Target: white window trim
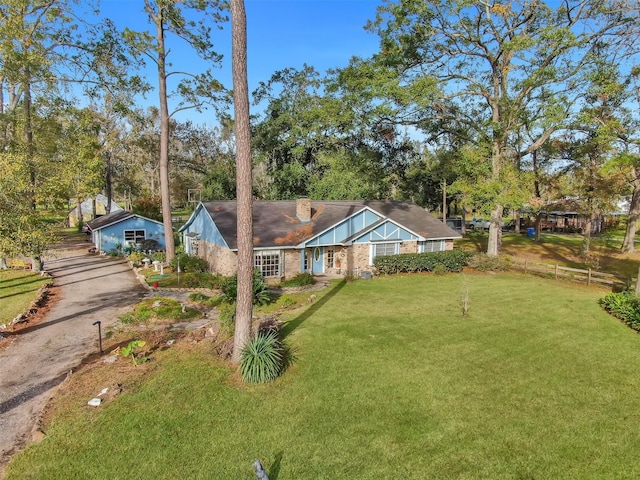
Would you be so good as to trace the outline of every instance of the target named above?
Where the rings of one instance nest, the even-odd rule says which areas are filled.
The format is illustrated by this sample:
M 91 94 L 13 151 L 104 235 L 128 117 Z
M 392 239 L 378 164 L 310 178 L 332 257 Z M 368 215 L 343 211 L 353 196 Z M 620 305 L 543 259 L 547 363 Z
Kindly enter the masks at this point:
M 420 247 L 421 251 L 420 253 L 434 253 L 440 251 L 444 251 L 446 248 L 446 241 L 444 240 L 424 240 L 426 241 L 422 242 Z M 427 243 L 437 243 L 435 242 L 439 242 L 439 250 L 435 250 L 427 251 L 426 247 Z
M 284 260 L 282 250 L 255 250 L 253 253 L 253 262 L 254 268 L 258 268 L 263 274 L 264 278 L 278 278 L 283 276 L 283 264 Z M 256 263 L 256 257 L 260 256 L 261 259 L 264 256 L 272 256 L 274 255 L 278 255 L 277 275 L 264 275 L 262 264 L 258 265 Z
M 393 255 L 395 255 L 399 253 L 400 249 L 400 244 L 403 242 L 396 240 L 392 241 L 387 241 L 371 243 L 370 246 L 370 252 L 369 265 L 373 265 L 374 264 L 376 245 L 385 244 L 394 244 L 395 246 Z
M 135 232 L 143 232 L 145 238 L 141 241 L 144 241 L 148 239 L 147 233 L 146 229 L 126 229 L 124 230 L 123 231 L 123 244 L 126 245 L 132 240 L 127 240 L 127 232 L 133 232 L 133 235 L 134 239 L 132 243 L 135 245 L 142 242 L 136 241 L 137 237 Z

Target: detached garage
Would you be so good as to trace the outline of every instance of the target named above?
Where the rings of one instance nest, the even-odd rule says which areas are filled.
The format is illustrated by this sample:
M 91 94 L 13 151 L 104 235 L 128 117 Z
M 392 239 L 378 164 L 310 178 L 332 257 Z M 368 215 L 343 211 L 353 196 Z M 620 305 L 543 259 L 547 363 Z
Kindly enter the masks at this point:
M 121 210 L 95 219 L 87 223 L 84 228 L 94 244 L 98 252 L 103 253 L 120 250 L 128 248 L 162 250 L 166 248 L 163 223 L 127 211 Z

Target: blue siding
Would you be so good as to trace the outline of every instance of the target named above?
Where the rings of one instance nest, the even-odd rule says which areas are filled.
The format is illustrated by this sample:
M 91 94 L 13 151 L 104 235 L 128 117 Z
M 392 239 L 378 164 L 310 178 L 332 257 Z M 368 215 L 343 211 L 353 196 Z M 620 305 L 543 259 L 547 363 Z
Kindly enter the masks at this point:
M 418 237 L 401 227 L 390 221 L 386 221 L 370 231 L 354 240 L 354 243 L 366 243 L 387 240 L 417 240 Z
M 205 208 L 200 207 L 196 213 L 194 218 L 190 221 L 189 225 L 183 230 L 183 234 L 194 233 L 199 234 L 201 239 L 206 242 L 220 246 L 228 247 L 224 239 Z
M 134 217 L 100 229 L 96 233 L 99 237 L 96 242 L 96 244 L 100 251 L 108 252 L 116 249 L 118 243 L 124 248 L 125 247 L 124 230 L 145 230 L 145 239 L 152 239 L 157 241 L 162 249 L 166 248 L 165 238 L 163 225 L 140 217 Z
M 334 227 L 305 243 L 308 247 L 313 246 L 334 245 L 343 243 L 347 238 L 379 221 L 381 217 L 374 213 L 368 210 L 363 210 L 339 223 Z

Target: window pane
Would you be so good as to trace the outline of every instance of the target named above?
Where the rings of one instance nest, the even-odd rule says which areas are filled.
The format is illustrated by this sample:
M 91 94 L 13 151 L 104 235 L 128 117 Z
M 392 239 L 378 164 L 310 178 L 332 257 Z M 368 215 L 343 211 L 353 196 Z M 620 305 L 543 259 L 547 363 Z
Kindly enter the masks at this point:
M 396 252 L 396 243 L 384 243 L 380 244 L 374 244 L 374 257 L 394 255 Z
M 124 232 L 124 236 L 125 242 L 138 243 L 142 243 L 145 239 L 145 231 L 143 230 L 125 230 Z
M 334 264 L 335 252 L 333 248 L 327 249 L 326 256 L 327 267 L 330 268 L 334 268 Z
M 424 245 L 424 252 L 435 252 L 442 251 L 443 249 L 443 242 L 441 241 L 426 241 Z
M 280 252 L 256 252 L 254 255 L 254 266 L 259 269 L 264 277 L 280 277 Z

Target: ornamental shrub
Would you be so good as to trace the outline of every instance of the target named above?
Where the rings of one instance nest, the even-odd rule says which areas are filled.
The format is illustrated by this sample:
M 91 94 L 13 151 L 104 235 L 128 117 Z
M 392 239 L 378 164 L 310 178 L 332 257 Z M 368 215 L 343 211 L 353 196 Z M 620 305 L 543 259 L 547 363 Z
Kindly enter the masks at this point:
M 283 354 L 280 340 L 276 331 L 269 331 L 267 332 L 260 332 L 246 344 L 241 353 L 240 364 L 240 372 L 245 382 L 250 383 L 264 383 L 275 380 L 281 372 L 283 363 Z
M 147 257 L 144 253 L 135 251 L 137 252 L 133 252 L 128 255 L 128 261 L 129 261 L 135 266 L 141 265 L 143 259 Z
M 449 250 L 437 252 L 417 254 L 404 254 L 376 257 L 374 260 L 374 265 L 379 273 L 387 274 L 400 273 L 433 272 L 435 268 L 440 272 L 444 271 L 449 272 L 460 272 L 467 263 L 467 261 L 471 254 L 460 250 Z
M 207 261 L 199 257 L 186 254 L 182 252 L 175 255 L 169 264 L 176 272 L 179 265 L 181 271 L 191 273 L 197 272 L 201 273 L 208 272 L 209 268 Z
M 254 269 L 253 276 L 253 303 L 260 306 L 265 305 L 271 302 L 271 295 L 269 291 L 268 286 L 259 270 Z M 227 303 L 235 303 L 237 299 L 237 274 L 226 278 L 221 283 L 220 287 L 223 299 Z
M 300 273 L 294 277 L 284 281 L 280 283 L 280 287 L 299 287 L 311 285 L 315 284 L 315 280 L 312 274 L 308 273 Z
M 631 328 L 640 332 L 640 298 L 632 292 L 628 291 L 617 293 L 611 293 L 599 300 L 599 304 L 608 312 L 622 321 Z

